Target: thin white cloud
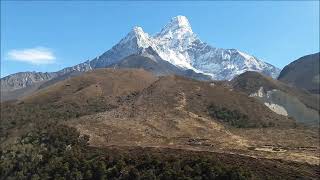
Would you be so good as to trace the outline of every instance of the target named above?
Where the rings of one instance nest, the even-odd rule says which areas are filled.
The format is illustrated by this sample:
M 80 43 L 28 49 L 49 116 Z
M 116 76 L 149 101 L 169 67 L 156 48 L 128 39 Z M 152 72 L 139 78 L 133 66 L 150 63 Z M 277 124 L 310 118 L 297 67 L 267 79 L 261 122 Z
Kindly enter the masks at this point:
M 40 65 L 51 64 L 55 63 L 55 61 L 56 57 L 55 57 L 53 52 L 50 49 L 42 47 L 34 47 L 36 48 L 22 49 L 14 49 L 10 50 L 7 54 L 9 60 L 24 62 L 36 65 Z

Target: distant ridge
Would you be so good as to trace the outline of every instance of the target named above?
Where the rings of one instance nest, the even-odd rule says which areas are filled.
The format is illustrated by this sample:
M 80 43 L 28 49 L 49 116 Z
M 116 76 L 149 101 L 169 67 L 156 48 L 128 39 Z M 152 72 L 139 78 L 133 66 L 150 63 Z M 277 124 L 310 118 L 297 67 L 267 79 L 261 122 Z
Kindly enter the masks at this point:
M 320 68 L 319 70 L 320 62 L 320 53 L 314 53 L 316 54 L 312 54 L 304 56 L 284 67 L 277 79 L 281 81 L 289 84 L 296 87 L 307 90 L 308 91 L 315 94 L 319 94 L 320 92 Z
M 213 47 L 206 43 L 201 41 L 193 31 L 189 22 L 185 16 L 177 16 L 172 19 L 160 32 L 152 36 L 144 32 L 141 27 L 134 27 L 128 34 L 109 50 L 93 59 L 79 64 L 72 67 L 65 68 L 57 72 L 39 73 L 35 72 L 29 73 L 17 73 L 1 78 L 1 101 L 6 100 L 19 98 L 25 95 L 20 89 L 24 88 L 23 92 L 28 92 L 27 94 L 35 91 L 39 86 L 43 87 L 67 78 L 73 76 L 95 69 L 100 68 L 115 67 L 118 63 L 118 67 L 125 66 L 135 68 L 140 64 L 137 68 L 148 68 L 141 63 L 137 63 L 137 58 L 131 58 L 133 62 L 129 62 L 128 57 L 134 55 L 146 57 L 158 63 L 153 63 L 152 69 L 146 69 L 159 75 L 164 74 L 176 74 L 195 79 L 202 80 L 214 79 L 215 80 L 230 80 L 234 77 L 246 71 L 257 71 L 274 78 L 278 77 L 279 69 L 252 56 L 235 49 L 223 49 Z M 45 75 L 45 77 L 38 78 L 39 74 Z M 144 58 L 139 59 L 146 62 Z M 43 85 L 46 81 L 51 81 Z M 148 61 L 149 65 L 152 61 Z

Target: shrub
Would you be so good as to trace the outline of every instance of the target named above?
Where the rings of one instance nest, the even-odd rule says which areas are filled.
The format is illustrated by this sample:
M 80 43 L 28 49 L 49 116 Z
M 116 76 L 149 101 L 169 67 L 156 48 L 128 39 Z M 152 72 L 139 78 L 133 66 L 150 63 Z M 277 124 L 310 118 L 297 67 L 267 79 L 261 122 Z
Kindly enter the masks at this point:
M 213 179 L 217 178 L 232 179 L 239 179 L 252 177 L 249 172 L 239 168 L 226 166 L 209 157 L 196 155 L 188 156 L 184 156 L 180 155 L 170 156 L 165 153 L 161 154 L 157 153 L 149 153 L 148 151 L 118 154 L 113 152 L 109 154 L 105 149 L 89 147 L 86 142 L 88 138 L 79 134 L 75 129 L 65 126 L 53 124 L 43 125 L 42 125 L 22 136 L 16 144 L 0 151 L 1 158 L 0 165 L 0 177 L 3 179 L 97 179 L 187 179 Z
M 213 104 L 208 107 L 208 112 L 210 116 L 222 122 L 226 123 L 230 125 L 238 128 L 242 128 L 255 127 L 250 121 L 247 115 L 243 114 L 240 112 L 236 110 L 230 110 L 224 107 L 217 106 Z

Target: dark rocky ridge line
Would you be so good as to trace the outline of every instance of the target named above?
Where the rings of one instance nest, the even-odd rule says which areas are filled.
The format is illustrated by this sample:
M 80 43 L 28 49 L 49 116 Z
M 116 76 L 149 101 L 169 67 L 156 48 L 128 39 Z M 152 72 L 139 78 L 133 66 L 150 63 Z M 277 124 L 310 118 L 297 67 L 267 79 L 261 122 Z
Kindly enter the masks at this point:
M 294 61 L 288 65 L 284 67 L 279 76 L 278 79 L 279 80 L 290 85 L 309 91 L 310 93 L 319 94 L 320 92 L 320 73 L 319 69 L 320 63 L 319 65 L 320 59 L 320 53 L 314 53 L 316 54 L 312 54 L 304 56 Z

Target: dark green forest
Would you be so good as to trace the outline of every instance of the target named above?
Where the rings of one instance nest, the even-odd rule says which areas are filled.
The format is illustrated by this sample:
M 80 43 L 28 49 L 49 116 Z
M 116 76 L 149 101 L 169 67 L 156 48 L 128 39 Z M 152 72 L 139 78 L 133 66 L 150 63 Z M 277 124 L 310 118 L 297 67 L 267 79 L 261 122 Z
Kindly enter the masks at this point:
M 188 156 L 158 154 L 150 152 L 148 150 L 137 153 L 121 153 L 117 151 L 110 151 L 100 148 L 89 147 L 88 144 L 89 137 L 80 135 L 75 129 L 63 125 L 47 124 L 38 127 L 22 136 L 15 144 L 1 150 L 0 154 L 1 158 L 0 171 L 1 179 L 30 179 L 34 180 L 51 179 L 146 179 L 165 179 L 163 180 L 179 179 L 247 179 L 251 177 L 250 172 L 241 168 L 223 165 L 212 157 L 199 154 Z
M 262 128 L 269 127 L 273 127 L 276 125 L 272 122 L 267 122 L 269 123 L 263 122 L 255 123 L 254 121 L 250 120 L 248 116 L 247 115 L 242 113 L 237 110 L 231 110 L 227 108 L 211 104 L 208 108 L 208 112 L 210 116 L 224 123 L 237 128 L 251 128 L 264 127 Z

